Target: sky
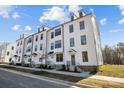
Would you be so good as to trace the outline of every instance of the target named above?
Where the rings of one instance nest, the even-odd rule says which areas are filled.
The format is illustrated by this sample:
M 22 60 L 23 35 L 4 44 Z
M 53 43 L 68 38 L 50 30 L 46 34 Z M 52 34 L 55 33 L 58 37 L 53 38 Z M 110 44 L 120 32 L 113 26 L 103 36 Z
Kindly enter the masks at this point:
M 69 20 L 69 16 L 70 12 L 74 12 L 77 16 L 77 11 L 82 8 L 84 10 L 85 14 L 88 14 L 92 12 L 96 16 L 100 32 L 101 44 L 103 48 L 106 44 L 110 46 L 114 46 L 119 42 L 124 42 L 124 6 L 110 5 L 74 5 L 76 6 L 68 5 L 64 5 L 60 6 L 54 5 L 32 5 L 20 5 L 18 6 L 0 6 L 0 42 L 15 42 L 15 40 L 19 38 L 20 34 L 26 33 L 31 34 L 37 32 L 38 27 L 40 27 L 44 25 L 48 27 L 49 28 L 53 27 L 57 25 L 65 22 Z

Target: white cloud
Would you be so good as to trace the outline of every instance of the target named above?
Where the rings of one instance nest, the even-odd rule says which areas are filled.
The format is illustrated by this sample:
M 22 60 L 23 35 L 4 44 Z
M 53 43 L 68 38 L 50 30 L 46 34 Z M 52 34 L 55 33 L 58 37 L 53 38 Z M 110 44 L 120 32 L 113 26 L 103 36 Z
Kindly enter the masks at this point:
M 21 26 L 19 25 L 14 25 L 12 28 L 13 31 L 19 31 Z
M 94 13 L 94 9 L 90 8 L 90 10 L 93 14 Z
M 16 19 L 20 17 L 21 16 L 17 13 L 19 12 L 14 12 L 12 16 L 13 19 Z
M 70 19 L 67 17 L 69 16 L 69 12 L 73 12 L 76 16 L 80 16 L 78 14 L 78 10 L 82 8 L 81 7 L 77 5 L 69 5 L 68 7 L 66 6 L 61 6 L 63 7 L 57 6 L 53 6 L 53 7 L 48 9 L 44 9 L 44 11 L 42 15 L 39 20 L 39 21 L 43 23 L 45 21 L 49 21 L 47 20 L 52 21 L 57 21 L 61 23 Z
M 39 21 L 42 22 L 47 20 L 54 21 L 59 21 L 60 22 L 64 20 L 62 19 L 64 19 L 66 14 L 65 13 L 63 8 L 57 6 L 53 6 L 53 7 L 49 9 L 44 9 L 47 11 L 44 11 L 42 16 L 40 17 Z
M 119 20 L 118 24 L 124 24 L 124 18 L 120 19 L 122 20 Z
M 31 27 L 28 25 L 24 27 L 24 30 L 27 31 L 31 31 Z
M 100 24 L 103 25 L 105 25 L 107 22 L 107 18 L 104 18 L 100 20 Z
M 124 5 L 119 5 L 121 6 L 118 6 L 121 12 L 121 15 L 124 16 Z
M 4 18 L 9 18 L 10 16 L 10 14 L 13 9 L 14 8 L 10 5 L 0 5 L 0 16 Z
M 108 31 L 110 32 L 114 32 L 115 33 L 120 32 L 124 32 L 124 29 L 116 29 Z
M 80 16 L 78 14 L 78 10 L 80 10 L 82 8 L 78 5 L 70 5 L 68 8 L 69 13 L 70 12 L 73 12 L 76 16 Z

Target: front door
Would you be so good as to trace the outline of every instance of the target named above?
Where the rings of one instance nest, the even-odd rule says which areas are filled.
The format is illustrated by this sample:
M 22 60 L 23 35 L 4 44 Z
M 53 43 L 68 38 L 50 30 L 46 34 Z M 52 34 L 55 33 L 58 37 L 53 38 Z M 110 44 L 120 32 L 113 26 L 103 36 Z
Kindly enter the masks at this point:
M 71 55 L 71 65 L 75 65 L 75 55 Z

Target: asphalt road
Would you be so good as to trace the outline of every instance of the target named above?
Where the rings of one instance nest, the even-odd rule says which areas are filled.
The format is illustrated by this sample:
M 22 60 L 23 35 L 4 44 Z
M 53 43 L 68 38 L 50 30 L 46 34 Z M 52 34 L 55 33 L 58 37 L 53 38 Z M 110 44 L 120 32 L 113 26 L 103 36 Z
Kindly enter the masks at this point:
M 68 88 L 72 86 L 67 85 L 59 84 L 52 82 L 42 80 L 34 78 L 21 75 L 17 74 L 2 70 L 0 70 L 0 88 Z

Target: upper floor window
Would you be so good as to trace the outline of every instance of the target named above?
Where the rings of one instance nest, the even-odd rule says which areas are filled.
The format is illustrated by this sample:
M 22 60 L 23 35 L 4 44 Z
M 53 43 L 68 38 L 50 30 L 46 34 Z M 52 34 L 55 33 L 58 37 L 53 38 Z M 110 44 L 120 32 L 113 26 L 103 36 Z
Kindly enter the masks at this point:
M 54 38 L 54 32 L 51 32 L 51 38 Z
M 43 48 L 43 44 L 40 44 L 40 50 L 44 49 Z
M 61 35 L 61 28 L 57 29 L 55 31 L 55 36 Z
M 17 46 L 19 46 L 19 42 L 18 41 Z
M 86 35 L 82 35 L 81 38 L 81 45 L 86 45 Z
M 70 33 L 74 32 L 73 25 L 74 24 L 70 25 L 69 26 L 69 31 Z
M 38 41 L 38 36 L 36 36 L 35 41 Z
M 59 41 L 55 41 L 55 48 L 61 48 L 61 40 L 57 40 Z
M 35 51 L 37 51 L 37 45 L 35 45 Z
M 74 47 L 74 38 L 70 38 L 70 47 Z
M 55 49 L 54 48 L 54 43 L 51 43 L 51 50 Z
M 9 52 L 7 52 L 7 55 L 9 55 Z
M 43 40 L 43 35 L 42 33 L 40 39 Z
M 21 52 L 21 48 L 19 52 L 20 54 Z
M 84 62 L 88 62 L 88 55 L 87 51 L 83 51 L 82 54 L 83 63 Z
M 20 44 L 21 46 L 22 44 L 22 40 Z
M 85 29 L 85 26 L 84 21 L 82 21 L 78 24 L 80 24 L 80 30 Z
M 30 52 L 31 51 L 31 47 L 28 47 L 26 51 L 26 52 Z
M 32 42 L 32 38 L 29 38 L 27 44 Z
M 14 50 L 14 46 L 13 45 L 11 49 Z

